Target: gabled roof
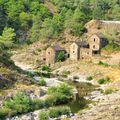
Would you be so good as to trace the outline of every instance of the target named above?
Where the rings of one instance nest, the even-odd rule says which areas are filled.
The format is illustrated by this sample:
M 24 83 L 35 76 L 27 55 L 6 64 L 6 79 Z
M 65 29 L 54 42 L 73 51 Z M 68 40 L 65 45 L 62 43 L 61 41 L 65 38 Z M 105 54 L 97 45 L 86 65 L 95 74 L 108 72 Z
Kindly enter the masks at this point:
M 54 45 L 50 47 L 55 51 L 62 51 L 66 50 L 58 45 Z
M 76 41 L 75 43 L 80 47 L 88 47 L 90 45 L 85 41 Z

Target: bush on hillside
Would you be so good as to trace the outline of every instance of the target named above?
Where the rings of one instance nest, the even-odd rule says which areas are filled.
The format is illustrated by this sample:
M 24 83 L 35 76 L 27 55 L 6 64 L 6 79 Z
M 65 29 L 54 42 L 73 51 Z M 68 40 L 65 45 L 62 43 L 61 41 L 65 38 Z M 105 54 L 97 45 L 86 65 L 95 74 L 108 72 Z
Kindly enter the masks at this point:
M 110 82 L 110 78 L 108 77 L 104 78 L 102 78 L 98 80 L 98 83 L 101 84 L 105 84 L 109 82 Z
M 40 79 L 38 84 L 41 86 L 46 86 L 46 80 L 45 82 L 44 78 L 42 78 Z
M 98 65 L 102 65 L 106 67 L 110 66 L 109 65 L 109 64 L 105 62 L 99 61 Z
M 49 116 L 50 118 L 54 118 L 58 117 L 62 115 L 69 115 L 71 110 L 70 109 L 69 107 L 65 106 L 63 107 L 53 107 L 49 109 Z
M 46 65 L 42 67 L 42 71 L 51 72 L 51 68 L 48 66 Z
M 46 112 L 44 111 L 45 112 L 40 112 L 39 115 L 39 120 L 48 120 L 49 118 L 47 111 Z
M 31 102 L 29 98 L 26 94 L 22 92 L 19 92 L 12 97 L 14 98 L 6 101 L 5 101 L 4 106 L 5 108 L 9 108 L 9 109 L 17 111 L 15 112 L 19 114 L 21 113 L 25 113 L 29 111 L 30 110 L 30 106 Z
M 61 62 L 65 60 L 65 53 L 62 51 L 58 53 L 57 56 L 57 62 Z
M 43 100 L 37 99 L 33 99 L 31 105 L 30 106 L 31 110 L 33 110 L 42 109 L 45 105 L 45 101 Z
M 87 79 L 89 81 L 93 80 L 93 77 L 92 76 L 88 76 Z
M 70 71 L 63 71 L 63 73 L 62 73 L 64 78 L 67 78 L 70 73 Z
M 71 95 L 72 97 L 72 87 L 66 84 L 61 84 L 61 85 L 56 87 L 52 87 L 48 88 L 48 94 L 53 95 L 51 94 L 60 93 L 62 94 L 70 97 Z

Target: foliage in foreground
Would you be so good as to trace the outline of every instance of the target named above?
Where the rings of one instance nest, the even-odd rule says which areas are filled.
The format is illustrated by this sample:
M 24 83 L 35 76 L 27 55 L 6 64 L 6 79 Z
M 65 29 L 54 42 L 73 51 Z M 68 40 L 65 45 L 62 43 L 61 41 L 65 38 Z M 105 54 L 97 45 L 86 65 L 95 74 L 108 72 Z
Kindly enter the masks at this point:
M 58 107 L 52 107 L 47 110 L 48 111 L 40 112 L 39 117 L 40 120 L 48 120 L 49 116 L 51 118 L 56 118 L 62 115 L 69 115 L 71 111 L 69 107 L 65 106 L 62 106 Z
M 37 99 L 31 100 L 25 93 L 21 92 L 16 93 L 13 97 L 14 98 L 5 101 L 3 107 L 0 111 L 0 118 L 3 118 L 13 116 L 20 114 L 26 113 L 32 111 L 39 109 L 51 107 L 55 105 L 59 105 L 65 103 L 66 103 L 71 99 L 72 93 L 72 88 L 69 86 L 65 84 L 61 84 L 61 85 L 57 87 L 53 87 L 49 88 L 49 96 L 43 100 Z M 57 91 L 54 91 L 55 90 Z

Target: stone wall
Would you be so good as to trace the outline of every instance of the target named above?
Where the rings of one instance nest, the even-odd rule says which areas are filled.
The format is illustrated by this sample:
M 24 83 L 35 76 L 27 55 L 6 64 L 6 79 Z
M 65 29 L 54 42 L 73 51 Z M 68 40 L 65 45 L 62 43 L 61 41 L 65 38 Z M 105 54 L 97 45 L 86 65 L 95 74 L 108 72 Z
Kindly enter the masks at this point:
M 90 49 L 94 51 L 100 50 L 100 43 L 101 45 L 100 41 L 101 41 L 99 37 L 95 35 L 94 35 L 90 37 L 89 41 Z
M 73 43 L 70 47 L 70 59 L 73 60 L 77 61 L 79 58 L 79 46 L 75 43 Z
M 46 51 L 46 63 L 49 67 L 50 66 L 55 64 L 55 55 L 56 57 L 55 52 L 50 46 Z
M 89 48 L 80 48 L 80 59 L 89 59 L 91 55 L 90 50 Z

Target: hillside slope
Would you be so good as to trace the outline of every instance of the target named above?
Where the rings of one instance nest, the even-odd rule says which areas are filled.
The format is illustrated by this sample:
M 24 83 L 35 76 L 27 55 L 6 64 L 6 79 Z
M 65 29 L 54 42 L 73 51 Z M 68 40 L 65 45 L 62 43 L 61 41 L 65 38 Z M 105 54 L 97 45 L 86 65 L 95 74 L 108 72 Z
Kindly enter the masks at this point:
M 20 82 L 25 84 L 29 84 L 28 85 L 32 83 L 31 78 L 27 76 L 23 73 L 26 73 L 19 68 L 20 67 L 15 66 L 14 62 L 11 60 L 10 61 L 10 56 L 8 55 L 9 54 L 3 51 L 0 51 L 0 89 L 6 88 L 4 89 L 11 87 L 17 82 L 19 83 Z

